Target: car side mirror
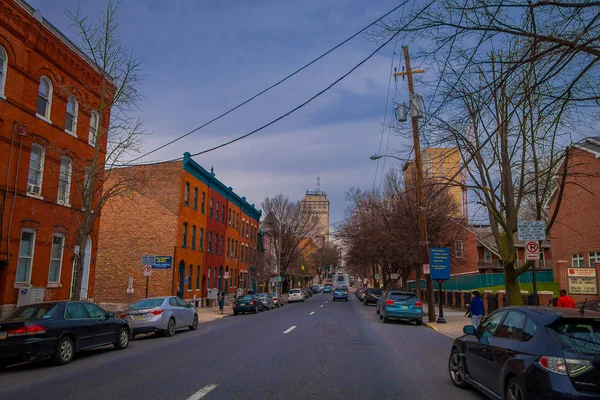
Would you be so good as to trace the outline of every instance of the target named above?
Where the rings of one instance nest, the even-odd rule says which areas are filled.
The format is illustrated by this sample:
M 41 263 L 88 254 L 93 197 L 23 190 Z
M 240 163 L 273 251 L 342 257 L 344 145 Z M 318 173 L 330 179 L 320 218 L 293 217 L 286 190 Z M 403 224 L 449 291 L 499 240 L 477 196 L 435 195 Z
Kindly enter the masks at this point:
M 110 311 L 108 312 L 107 313 L 107 317 L 109 318 L 113 318 L 114 316 L 114 312 Z
M 472 325 L 467 325 L 463 327 L 463 333 L 467 335 L 475 335 L 475 333 L 476 331 L 474 326 Z

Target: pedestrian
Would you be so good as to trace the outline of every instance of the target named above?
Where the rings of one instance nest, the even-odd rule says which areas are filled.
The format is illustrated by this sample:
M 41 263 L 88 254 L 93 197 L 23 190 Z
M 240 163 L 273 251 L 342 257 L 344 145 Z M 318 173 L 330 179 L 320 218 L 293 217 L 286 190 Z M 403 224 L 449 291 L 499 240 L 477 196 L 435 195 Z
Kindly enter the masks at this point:
M 464 316 L 470 316 L 473 327 L 477 328 L 480 323 L 482 318 L 485 313 L 483 301 L 480 295 L 480 291 L 474 290 L 472 293 L 473 297 L 469 306 Z
M 561 289 L 559 293 L 560 295 L 556 305 L 556 307 L 569 308 L 576 308 L 576 304 L 574 300 L 574 299 L 567 295 L 567 291 L 565 289 Z
M 222 291 L 219 291 L 218 296 L 218 302 L 221 314 L 223 314 L 224 304 L 224 295 Z

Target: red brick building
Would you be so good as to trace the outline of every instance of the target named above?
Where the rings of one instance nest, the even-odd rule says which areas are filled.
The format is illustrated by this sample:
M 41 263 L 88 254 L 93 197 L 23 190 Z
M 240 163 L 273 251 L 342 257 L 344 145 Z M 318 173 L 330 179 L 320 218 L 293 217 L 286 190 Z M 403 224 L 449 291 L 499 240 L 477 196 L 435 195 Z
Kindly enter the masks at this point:
M 0 3 L 0 178 L 3 183 L 0 189 L 0 316 L 18 305 L 34 301 L 69 299 L 72 290 L 76 227 L 69 223 L 75 213 L 80 212 L 82 195 L 74 189 L 84 185 L 85 173 L 96 147 L 98 118 L 88 107 L 78 106 L 83 102 L 93 103 L 98 100 L 98 93 L 83 88 L 97 87 L 102 78 L 88 58 L 63 35 L 22 0 L 5 0 Z M 93 297 L 97 237 L 93 236 L 88 239 L 82 287 L 83 296 Z M 101 163 L 106 155 L 102 152 Z
M 230 294 L 237 290 L 250 288 L 251 271 L 256 262 L 257 236 L 251 236 L 246 227 L 258 226 L 261 212 L 217 179 L 213 170 L 208 172 L 192 159 L 186 152 L 182 161 L 169 162 L 116 169 L 111 175 L 116 179 L 130 178 L 136 181 L 133 198 L 115 198 L 108 201 L 103 210 L 103 217 L 100 227 L 100 236 L 95 299 L 103 304 L 115 303 L 119 306 L 146 297 L 146 285 L 141 258 L 145 255 L 159 256 L 164 262 L 153 265 L 152 274 L 148 279 L 148 297 L 176 294 L 187 300 L 195 298 L 200 301 L 206 298 L 208 289 L 215 288 Z M 133 293 L 128 294 L 127 290 L 130 285 L 130 278 L 133 279 Z
M 571 291 L 568 276 L 568 270 L 580 268 L 595 268 L 596 280 L 596 288 L 590 287 L 594 293 L 578 294 L 570 294 L 578 301 L 590 300 L 599 298 L 600 272 L 600 231 L 599 227 L 600 207 L 600 175 L 600 137 L 592 137 L 570 147 L 568 154 L 567 178 L 556 220 L 550 232 L 552 240 L 553 260 L 552 264 L 555 278 L 559 283 L 561 288 Z M 552 216 L 556 208 L 559 192 L 555 190 L 549 202 L 549 212 Z M 558 176 L 564 168 L 564 163 L 559 169 Z

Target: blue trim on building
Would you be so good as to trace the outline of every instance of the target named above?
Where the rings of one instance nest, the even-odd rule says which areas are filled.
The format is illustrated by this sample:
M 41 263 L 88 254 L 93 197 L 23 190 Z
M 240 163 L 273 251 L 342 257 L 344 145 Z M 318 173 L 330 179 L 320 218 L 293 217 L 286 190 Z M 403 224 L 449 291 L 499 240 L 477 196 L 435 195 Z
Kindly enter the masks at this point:
M 241 197 L 235 193 L 231 187 L 226 187 L 222 182 L 215 178 L 215 174 L 213 169 L 209 172 L 192 159 L 190 152 L 185 152 L 182 165 L 183 169 L 204 183 L 237 206 L 246 214 L 259 222 L 263 211 L 256 209 L 254 204 L 250 204 L 247 202 L 245 197 Z

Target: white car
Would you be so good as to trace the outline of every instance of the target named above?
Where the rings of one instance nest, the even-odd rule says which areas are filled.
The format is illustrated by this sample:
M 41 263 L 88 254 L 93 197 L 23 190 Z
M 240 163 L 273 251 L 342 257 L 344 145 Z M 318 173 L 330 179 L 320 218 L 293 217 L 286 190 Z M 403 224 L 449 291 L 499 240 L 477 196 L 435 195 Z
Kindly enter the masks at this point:
M 295 301 L 299 301 L 304 302 L 305 300 L 304 296 L 301 290 L 299 289 L 291 289 L 288 294 L 288 302 L 290 303 Z

